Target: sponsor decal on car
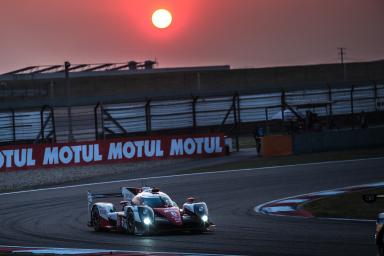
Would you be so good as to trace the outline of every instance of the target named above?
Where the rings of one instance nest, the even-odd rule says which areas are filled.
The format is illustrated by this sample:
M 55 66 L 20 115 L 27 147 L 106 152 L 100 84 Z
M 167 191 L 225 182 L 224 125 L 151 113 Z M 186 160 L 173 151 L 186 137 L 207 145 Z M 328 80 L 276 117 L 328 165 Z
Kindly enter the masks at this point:
M 182 225 L 182 220 L 179 209 L 180 208 L 174 207 L 170 208 L 164 208 L 166 209 L 160 208 L 154 208 L 154 212 L 155 211 L 166 218 L 168 220 L 172 223 L 176 225 Z

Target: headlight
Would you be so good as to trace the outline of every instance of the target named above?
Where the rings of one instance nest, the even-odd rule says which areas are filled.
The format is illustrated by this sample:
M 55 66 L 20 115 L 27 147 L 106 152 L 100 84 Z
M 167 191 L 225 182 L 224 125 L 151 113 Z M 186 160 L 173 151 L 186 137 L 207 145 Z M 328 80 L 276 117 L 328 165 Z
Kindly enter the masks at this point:
M 203 215 L 201 218 L 201 219 L 203 222 L 207 222 L 208 220 L 208 216 L 207 215 Z
M 146 207 L 139 207 L 138 210 L 139 215 L 141 220 L 143 224 L 148 226 L 149 225 L 153 224 L 154 217 L 154 213 L 153 212 L 150 208 Z
M 150 225 L 152 221 L 151 220 L 150 218 L 146 217 L 143 219 L 144 224 L 146 225 Z

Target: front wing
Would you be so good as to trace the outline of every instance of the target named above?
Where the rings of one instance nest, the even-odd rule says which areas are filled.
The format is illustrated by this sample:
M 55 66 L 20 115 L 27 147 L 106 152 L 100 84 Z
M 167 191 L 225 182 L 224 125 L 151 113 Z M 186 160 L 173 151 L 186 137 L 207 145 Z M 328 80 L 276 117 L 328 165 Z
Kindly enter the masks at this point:
M 181 225 L 177 225 L 171 222 L 165 218 L 156 216 L 154 222 L 149 225 L 145 225 L 143 222 L 136 223 L 138 229 L 140 233 L 153 233 L 164 232 L 187 231 L 195 231 L 202 232 L 213 231 L 214 227 L 213 223 L 209 222 L 202 222 L 199 218 L 188 216 L 182 216 L 183 221 Z

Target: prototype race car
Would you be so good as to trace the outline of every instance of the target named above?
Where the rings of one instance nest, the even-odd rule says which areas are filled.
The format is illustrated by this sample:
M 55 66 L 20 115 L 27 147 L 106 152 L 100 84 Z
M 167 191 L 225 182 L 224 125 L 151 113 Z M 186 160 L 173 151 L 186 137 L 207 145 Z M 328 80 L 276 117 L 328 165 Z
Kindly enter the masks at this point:
M 182 209 L 166 194 L 155 188 L 148 187 L 136 188 L 123 187 L 120 193 L 96 194 L 88 191 L 88 213 L 89 219 L 88 226 L 93 227 L 95 231 L 107 231 L 112 230 L 137 235 L 141 235 L 166 231 L 190 231 L 196 233 L 201 233 L 213 230 L 214 225 L 210 222 L 206 203 L 202 202 L 194 202 L 194 198 L 190 197 L 183 205 Z M 109 198 L 121 196 L 124 200 L 120 202 L 121 206 L 121 211 L 117 211 L 113 203 L 107 202 L 94 202 L 94 199 Z
M 378 214 L 378 216 L 376 220 L 376 225 L 375 234 L 374 236 L 376 245 L 380 247 L 381 253 L 380 251 L 379 255 L 384 255 L 384 212 Z M 368 203 L 372 203 L 376 202 L 377 199 L 382 199 L 384 198 L 384 194 L 364 194 L 362 197 L 364 202 Z

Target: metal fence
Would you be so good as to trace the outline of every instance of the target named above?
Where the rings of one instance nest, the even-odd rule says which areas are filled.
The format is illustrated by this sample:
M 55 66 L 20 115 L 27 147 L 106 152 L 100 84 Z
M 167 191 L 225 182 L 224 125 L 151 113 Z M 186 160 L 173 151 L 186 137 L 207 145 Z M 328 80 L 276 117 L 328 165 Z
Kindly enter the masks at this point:
M 103 104 L 99 103 L 94 106 L 72 106 L 70 116 L 67 108 L 52 108 L 45 106 L 38 110 L 6 110 L 0 111 L 0 143 L 7 144 L 25 142 L 33 142 L 37 143 L 49 141 L 64 142 L 71 140 L 84 141 L 116 136 L 126 136 L 178 130 L 195 132 L 204 129 L 240 134 L 242 125 L 258 122 L 267 122 L 273 120 L 285 120 L 285 110 L 289 109 L 304 116 L 307 111 L 315 112 L 319 117 L 335 117 L 355 114 L 363 112 L 367 113 L 384 111 L 384 85 L 377 85 L 373 82 L 371 85 L 357 86 L 351 86 L 347 88 L 333 88 L 314 90 L 286 91 L 262 94 L 234 95 L 223 97 L 192 97 L 188 99 L 176 100 L 154 100 L 148 99 L 142 102 L 131 102 L 116 104 Z
M 34 141 L 56 141 L 55 127 L 55 123 L 53 109 L 48 106 L 43 106 L 40 110 L 20 111 L 21 110 L 16 111 L 12 109 L 5 111 L 0 112 L 0 144 L 14 143 L 18 143 Z

